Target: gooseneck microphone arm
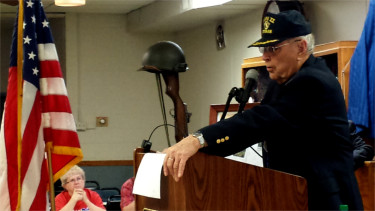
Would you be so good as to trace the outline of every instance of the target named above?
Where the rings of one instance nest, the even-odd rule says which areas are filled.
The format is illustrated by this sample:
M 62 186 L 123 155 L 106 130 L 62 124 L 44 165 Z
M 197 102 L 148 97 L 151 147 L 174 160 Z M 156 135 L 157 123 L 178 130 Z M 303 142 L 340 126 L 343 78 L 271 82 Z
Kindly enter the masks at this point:
M 225 108 L 221 117 L 220 121 L 224 119 L 225 119 L 225 117 L 228 111 L 230 104 L 231 101 L 233 97 L 237 97 L 241 92 L 241 90 L 235 87 L 233 87 L 230 91 L 228 95 L 228 96 Z
M 239 104 L 238 114 L 243 112 L 245 106 L 249 99 L 251 91 L 257 86 L 258 74 L 257 70 L 255 69 L 251 69 L 246 73 L 245 80 L 246 78 L 245 87 L 243 88 L 239 88 L 233 87 L 229 92 L 225 108 L 221 117 L 220 121 L 224 120 L 230 105 L 230 102 L 234 96 L 236 100 Z

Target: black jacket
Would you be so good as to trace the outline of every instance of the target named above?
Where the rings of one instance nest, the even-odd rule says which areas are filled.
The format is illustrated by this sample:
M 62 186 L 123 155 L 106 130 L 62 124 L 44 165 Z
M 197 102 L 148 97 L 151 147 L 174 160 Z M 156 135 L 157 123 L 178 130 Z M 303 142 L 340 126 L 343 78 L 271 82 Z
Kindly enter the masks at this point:
M 353 143 L 354 148 L 353 152 L 354 164 L 354 168 L 355 170 L 364 165 L 364 161 L 370 161 L 373 159 L 374 155 L 374 149 L 364 141 L 360 135 L 356 132 L 356 126 L 354 122 L 350 120 L 349 121 L 350 139 Z
M 310 56 L 300 70 L 285 83 L 279 84 L 273 81 L 269 84 L 266 94 L 260 105 L 210 126 L 200 129 L 209 146 L 200 150 L 204 152 L 222 156 L 230 155 L 258 142 L 266 141 L 270 168 L 306 177 L 308 183 L 309 209 L 316 210 L 338 209 L 339 204 L 346 204 L 353 210 L 363 209 L 362 202 L 353 168 L 353 146 L 349 138 L 349 131 L 344 98 L 339 83 L 327 66 L 323 59 Z

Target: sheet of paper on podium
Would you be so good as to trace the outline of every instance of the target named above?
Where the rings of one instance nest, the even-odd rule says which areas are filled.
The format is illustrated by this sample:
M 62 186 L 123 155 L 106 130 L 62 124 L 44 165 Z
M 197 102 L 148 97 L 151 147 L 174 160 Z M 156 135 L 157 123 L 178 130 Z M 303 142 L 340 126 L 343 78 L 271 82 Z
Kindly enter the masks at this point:
M 160 199 L 160 191 L 161 173 L 163 162 L 166 154 L 158 153 L 146 153 L 143 158 L 140 164 L 135 180 L 133 190 L 133 194 L 141 195 L 147 197 Z

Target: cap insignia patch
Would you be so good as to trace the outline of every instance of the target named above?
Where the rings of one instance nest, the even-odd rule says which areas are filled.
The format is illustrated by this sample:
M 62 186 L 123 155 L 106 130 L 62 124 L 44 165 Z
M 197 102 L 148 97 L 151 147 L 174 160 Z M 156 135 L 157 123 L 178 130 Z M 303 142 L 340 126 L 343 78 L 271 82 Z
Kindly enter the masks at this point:
M 271 17 L 267 16 L 264 18 L 263 27 L 262 33 L 265 34 L 272 34 L 272 29 L 269 29 L 270 25 L 275 23 L 275 19 Z

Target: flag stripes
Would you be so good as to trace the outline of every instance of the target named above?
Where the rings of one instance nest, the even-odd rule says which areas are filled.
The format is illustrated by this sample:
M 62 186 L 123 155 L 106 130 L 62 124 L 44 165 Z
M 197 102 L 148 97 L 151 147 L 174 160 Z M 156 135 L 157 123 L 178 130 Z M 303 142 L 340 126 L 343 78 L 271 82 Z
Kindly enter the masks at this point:
M 71 110 L 67 92 L 56 49 L 49 27 L 49 23 L 44 13 L 41 0 L 20 0 L 18 16 L 18 21 L 15 26 L 15 31 L 13 35 L 6 101 L 4 105 L 4 109 L 0 135 L 0 210 L 49 210 L 48 195 L 47 189 L 48 185 L 48 168 L 53 176 L 54 182 L 72 166 L 78 163 L 83 157 L 80 146 L 74 118 Z M 47 165 L 46 150 L 52 153 L 51 166 Z

